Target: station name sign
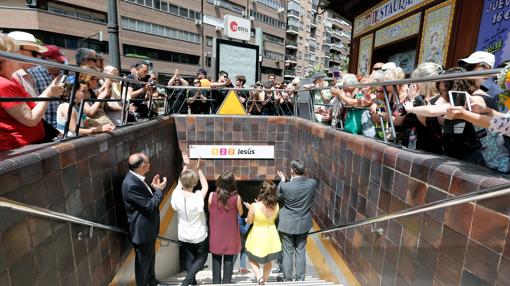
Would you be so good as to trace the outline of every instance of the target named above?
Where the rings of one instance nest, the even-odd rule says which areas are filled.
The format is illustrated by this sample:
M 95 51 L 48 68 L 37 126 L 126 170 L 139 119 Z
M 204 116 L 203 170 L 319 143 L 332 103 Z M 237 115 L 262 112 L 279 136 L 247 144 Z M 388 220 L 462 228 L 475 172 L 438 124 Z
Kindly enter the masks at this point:
M 193 159 L 199 159 L 197 158 L 208 159 L 274 159 L 274 146 L 266 145 L 189 145 L 189 157 Z
M 435 0 L 387 0 L 370 9 L 359 16 L 355 18 L 353 28 L 353 37 L 356 37 L 404 14 L 415 10 Z
M 224 35 L 228 37 L 233 39 L 237 39 L 245 41 L 249 41 L 251 37 L 251 22 L 250 20 L 230 15 L 226 15 L 224 18 Z

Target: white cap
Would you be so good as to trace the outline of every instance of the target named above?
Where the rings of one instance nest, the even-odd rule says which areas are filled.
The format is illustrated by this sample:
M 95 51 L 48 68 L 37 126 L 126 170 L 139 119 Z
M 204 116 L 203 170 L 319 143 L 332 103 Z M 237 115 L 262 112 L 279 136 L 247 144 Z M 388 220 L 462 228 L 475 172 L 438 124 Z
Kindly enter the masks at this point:
M 494 67 L 495 61 L 495 57 L 493 54 L 483 51 L 477 51 L 473 53 L 467 58 L 461 59 L 457 62 L 460 64 L 462 63 L 473 64 L 485 63 L 487 64 L 492 68 Z
M 300 79 L 301 78 L 297 77 L 292 80 L 292 84 L 299 85 L 300 83 Z
M 384 71 L 388 70 L 389 69 L 394 69 L 396 68 L 396 64 L 393 62 L 386 62 L 388 63 L 384 63 L 382 66 L 381 70 Z
M 37 43 L 37 41 L 35 37 L 31 34 L 26 32 L 19 31 L 15 31 L 7 34 L 9 37 L 17 41 L 19 45 L 24 47 L 24 49 L 35 51 L 41 53 L 47 52 L 48 50 L 47 48 Z

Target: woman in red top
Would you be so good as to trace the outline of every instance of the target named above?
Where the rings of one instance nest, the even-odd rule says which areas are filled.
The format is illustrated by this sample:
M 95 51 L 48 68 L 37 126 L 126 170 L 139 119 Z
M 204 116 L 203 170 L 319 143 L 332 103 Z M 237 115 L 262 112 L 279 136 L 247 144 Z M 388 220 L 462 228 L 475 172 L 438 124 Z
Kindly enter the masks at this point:
M 230 284 L 233 270 L 233 259 L 234 255 L 240 253 L 241 247 L 241 242 L 239 232 L 238 214 L 243 215 L 242 201 L 237 192 L 236 180 L 232 172 L 226 172 L 219 177 L 216 183 L 216 192 L 210 194 L 208 201 L 210 216 L 209 222 L 210 226 L 210 236 L 209 249 L 213 256 L 213 284 Z M 221 279 L 221 269 L 223 259 L 223 279 Z
M 0 150 L 9 150 L 33 143 L 41 142 L 44 138 L 45 134 L 42 119 L 48 105 L 48 101 L 44 102 L 0 102 Z M 12 74 L 21 67 L 20 63 L 0 58 L 0 97 L 9 98 L 15 97 L 26 98 L 30 98 L 30 96 L 17 81 L 12 78 Z M 18 52 L 19 48 L 15 40 L 3 34 L 0 34 L 0 50 L 13 53 Z M 63 87 L 56 84 L 60 78 L 58 76 L 53 82 L 39 97 L 50 97 L 59 96 L 63 91 Z

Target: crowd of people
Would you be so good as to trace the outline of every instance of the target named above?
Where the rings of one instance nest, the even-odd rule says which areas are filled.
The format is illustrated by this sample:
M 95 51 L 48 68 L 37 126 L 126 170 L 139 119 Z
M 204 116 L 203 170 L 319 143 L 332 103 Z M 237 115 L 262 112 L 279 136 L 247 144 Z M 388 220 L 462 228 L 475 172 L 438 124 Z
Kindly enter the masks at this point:
M 193 87 L 205 87 L 209 89 L 178 88 L 191 85 L 191 80 L 183 78 L 179 70 L 175 70 L 165 89 L 157 85 L 158 75 L 147 61 L 140 61 L 134 64 L 126 78 L 143 82 L 145 84 L 128 84 L 125 89 L 122 82 L 95 76 L 99 72 L 114 76 L 121 74 L 116 68 L 106 65 L 103 57 L 92 49 L 79 48 L 75 54 L 77 65 L 92 73 L 66 74 L 55 68 L 0 59 L 0 96 L 16 98 L 46 98 L 46 101 L 24 102 L 2 102 L 0 107 L 0 150 L 9 150 L 33 143 L 46 142 L 63 134 L 67 126 L 68 136 L 78 136 L 111 131 L 126 122 L 142 120 L 156 115 L 163 100 L 167 112 L 205 114 L 216 113 L 229 92 L 228 88 L 248 88 L 237 92 L 240 100 L 250 115 L 293 115 L 298 92 L 310 89 L 316 121 L 328 124 L 348 132 L 395 142 L 403 146 L 480 164 L 501 172 L 510 173 L 508 110 L 503 107 L 498 96 L 503 91 L 493 78 L 477 78 L 395 85 L 355 88 L 358 83 L 372 83 L 404 79 L 407 75 L 392 62 L 374 64 L 371 74 L 363 77 L 352 74 L 339 75 L 328 82 L 320 72 L 311 77 L 312 84 L 302 84 L 298 77 L 288 83 L 276 82 L 274 74 L 266 81 L 247 86 L 245 75 L 237 75 L 232 83 L 227 71 L 219 71 L 217 81 L 211 81 L 205 70 L 200 69 L 192 82 Z M 33 35 L 25 32 L 15 31 L 6 35 L 0 34 L 0 50 L 66 64 L 67 60 L 56 46 L 40 44 Z M 458 61 L 459 66 L 446 70 L 436 63 L 421 63 L 410 76 L 417 79 L 425 77 L 493 69 L 495 62 L 494 54 L 478 51 L 467 57 Z M 70 89 L 77 82 L 74 102 L 70 102 Z M 462 99 L 463 104 L 451 102 L 451 93 Z M 127 99 L 127 104 L 123 104 L 122 99 Z
M 417 149 L 482 165 L 504 173 L 510 173 L 510 150 L 509 129 L 510 115 L 507 108 L 500 100 L 499 95 L 504 92 L 493 78 L 466 78 L 432 82 L 420 82 L 415 84 L 387 85 L 357 88 L 356 84 L 373 83 L 406 79 L 406 75 L 401 68 L 391 62 L 375 64 L 370 75 L 362 77 L 351 74 L 344 74 L 328 88 L 325 89 L 321 75 L 312 77 L 315 86 L 323 89 L 315 89 L 314 104 L 315 118 L 319 121 L 351 133 L 398 143 L 411 149 Z M 460 74 L 469 71 L 489 70 L 494 68 L 495 56 L 479 50 L 466 58 L 458 60 L 459 66 L 446 70 L 436 63 L 422 63 L 411 73 L 411 78 L 419 78 L 444 75 Z

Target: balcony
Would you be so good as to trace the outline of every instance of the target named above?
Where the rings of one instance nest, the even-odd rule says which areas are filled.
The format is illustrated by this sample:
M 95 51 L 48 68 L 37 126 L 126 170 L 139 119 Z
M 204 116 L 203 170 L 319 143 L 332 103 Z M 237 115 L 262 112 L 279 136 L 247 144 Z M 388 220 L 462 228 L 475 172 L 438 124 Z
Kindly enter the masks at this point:
M 285 47 L 288 49 L 293 49 L 297 50 L 298 49 L 298 45 L 297 41 L 287 40 L 285 44 Z
M 342 59 L 340 55 L 336 54 L 332 54 L 330 57 L 330 62 L 339 63 L 343 62 L 342 61 Z
M 331 44 L 331 49 L 333 49 L 339 51 L 343 51 L 345 50 L 345 46 L 343 44 L 336 42 Z
M 287 26 L 287 30 L 285 31 L 289 34 L 291 34 L 298 35 L 299 33 L 299 27 L 292 24 L 288 24 Z
M 285 57 L 285 63 L 296 64 L 297 64 L 297 58 L 295 56 L 287 55 Z
M 293 10 L 288 10 L 287 15 L 288 19 L 290 17 L 295 17 L 293 18 L 299 19 L 300 16 L 300 12 Z
M 284 77 L 289 78 L 295 77 L 296 75 L 296 70 L 294 69 L 286 69 L 284 72 Z

